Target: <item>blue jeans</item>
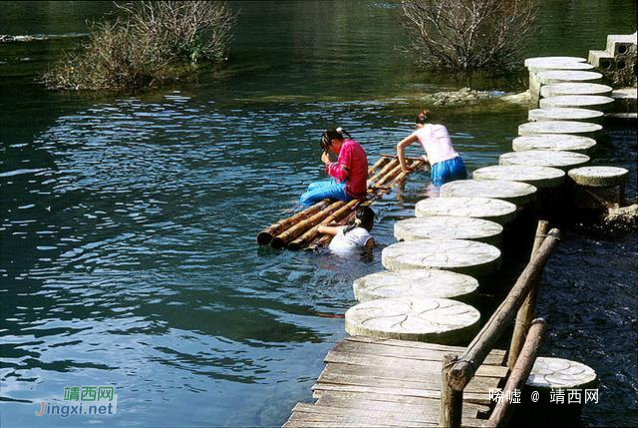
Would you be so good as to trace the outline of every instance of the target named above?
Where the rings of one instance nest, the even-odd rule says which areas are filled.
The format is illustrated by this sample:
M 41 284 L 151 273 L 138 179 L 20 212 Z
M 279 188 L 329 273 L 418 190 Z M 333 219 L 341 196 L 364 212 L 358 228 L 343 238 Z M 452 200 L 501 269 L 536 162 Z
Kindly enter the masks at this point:
M 460 156 L 451 159 L 437 163 L 431 167 L 431 181 L 436 186 L 440 186 L 445 183 L 461 179 L 467 178 L 467 172 L 463 161 Z
M 314 182 L 309 185 L 307 190 L 300 198 L 300 204 L 305 207 L 308 207 L 326 198 L 344 201 L 349 201 L 353 198 L 348 195 L 345 190 L 345 183 L 339 183 L 335 180 L 326 181 Z

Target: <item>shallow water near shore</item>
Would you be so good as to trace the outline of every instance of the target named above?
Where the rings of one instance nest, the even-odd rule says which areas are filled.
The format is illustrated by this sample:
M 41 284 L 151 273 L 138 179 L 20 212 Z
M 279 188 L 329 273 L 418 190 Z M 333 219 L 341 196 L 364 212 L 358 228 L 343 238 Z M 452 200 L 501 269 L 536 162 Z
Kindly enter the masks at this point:
M 341 125 L 363 144 L 372 162 L 408 133 L 421 95 L 458 89 L 469 84 L 476 89 L 514 92 L 524 90 L 525 75 L 459 81 L 418 71 L 394 47 L 405 42 L 395 19 L 396 2 L 235 2 L 230 6 L 243 10 L 230 59 L 215 80 L 205 72 L 197 81 L 139 95 L 62 94 L 43 91 L 33 80 L 64 49 L 77 43 L 75 36 L 0 45 L 0 328 L 1 426 L 79 426 L 88 423 L 109 426 L 271 426 L 283 424 L 295 402 L 311 400 L 311 387 L 323 367 L 323 356 L 344 335 L 342 314 L 354 303 L 351 286 L 354 278 L 381 270 L 381 249 L 393 242 L 394 221 L 413 215 L 414 204 L 426 194 L 427 173 L 414 174 L 402 191 L 395 191 L 374 207 L 379 219 L 373 231 L 379 245 L 371 260 L 344 260 L 326 253 L 289 252 L 257 247 L 255 238 L 260 229 L 297 209 L 297 199 L 309 182 L 322 178 L 318 137 L 327 126 Z M 549 334 L 541 354 L 572 359 L 591 365 L 600 376 L 600 404 L 585 406 L 583 420 L 586 425 L 637 425 L 636 325 L 638 302 L 633 285 L 638 282 L 636 234 L 603 239 L 567 229 L 547 271 L 538 310 L 549 322 Z M 588 49 L 602 49 L 607 31 L 630 33 L 636 20 L 636 5 L 628 0 L 599 3 L 549 1 L 542 12 L 543 30 L 527 55 L 586 55 Z M 528 116 L 526 107 L 450 107 L 438 112 L 471 170 L 496 163 Z M 12 34 L 80 34 L 86 31 L 86 22 L 111 8 L 108 2 L 4 2 L 0 32 Z M 34 417 L 41 401 L 62 400 L 65 386 L 112 385 L 118 395 L 117 416 Z M 628 196 L 636 196 L 636 128 L 615 127 L 592 161 L 632 169 Z

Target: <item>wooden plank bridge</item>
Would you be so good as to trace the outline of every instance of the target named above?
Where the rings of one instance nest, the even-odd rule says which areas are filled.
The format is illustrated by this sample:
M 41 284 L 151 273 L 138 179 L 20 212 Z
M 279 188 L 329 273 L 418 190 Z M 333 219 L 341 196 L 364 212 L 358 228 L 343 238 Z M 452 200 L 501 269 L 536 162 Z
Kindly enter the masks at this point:
M 438 426 L 441 391 L 441 372 L 443 356 L 450 353 L 461 354 L 466 349 L 459 347 L 389 339 L 354 336 L 336 344 L 325 358 L 326 366 L 312 389 L 316 403 L 298 403 L 294 408 L 285 428 L 318 428 L 341 427 L 345 428 L 394 427 L 425 427 Z M 486 427 L 486 416 L 490 410 L 489 390 L 502 387 L 509 370 L 504 364 L 506 351 L 492 350 L 465 389 L 463 408 L 462 427 Z

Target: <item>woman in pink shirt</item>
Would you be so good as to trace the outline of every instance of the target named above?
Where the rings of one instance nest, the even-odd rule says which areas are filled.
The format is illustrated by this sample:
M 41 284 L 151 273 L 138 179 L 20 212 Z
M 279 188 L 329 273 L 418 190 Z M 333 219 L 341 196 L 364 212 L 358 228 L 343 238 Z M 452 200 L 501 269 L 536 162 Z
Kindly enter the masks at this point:
M 347 201 L 366 197 L 367 191 L 368 166 L 366 153 L 359 143 L 352 139 L 349 133 L 341 128 L 327 130 L 322 134 L 321 145 L 323 152 L 321 159 L 325 166 L 325 171 L 334 180 L 311 183 L 306 191 L 300 198 L 301 205 L 308 207 L 325 198 Z M 331 162 L 329 151 L 339 156 L 337 162 Z
M 426 159 L 431 165 L 431 179 L 434 186 L 439 186 L 447 182 L 467 178 L 467 172 L 464 163 L 460 156 L 453 148 L 450 136 L 446 127 L 442 125 L 430 123 L 430 110 L 423 110 L 416 115 L 416 131 L 401 141 L 397 145 L 397 154 L 403 171 L 408 171 L 410 170 L 405 159 L 405 149 L 418 140 L 427 154 Z

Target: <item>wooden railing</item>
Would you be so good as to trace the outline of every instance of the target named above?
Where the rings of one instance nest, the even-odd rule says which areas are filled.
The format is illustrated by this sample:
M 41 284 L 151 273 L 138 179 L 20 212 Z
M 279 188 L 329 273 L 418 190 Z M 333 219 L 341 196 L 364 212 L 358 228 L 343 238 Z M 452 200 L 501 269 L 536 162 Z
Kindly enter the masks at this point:
M 508 362 L 511 372 L 503 394 L 508 390 L 521 389 L 531 370 L 545 333 L 546 323 L 541 319 L 532 321 L 536 298 L 544 268 L 559 240 L 560 234 L 558 228 L 546 233 L 548 227 L 546 222 L 540 221 L 538 227 L 531 259 L 508 295 L 473 340 L 462 355 L 446 355 L 443 360 L 442 375 L 441 403 L 439 425 L 452 428 L 460 427 L 463 401 L 463 391 L 509 325 L 516 316 L 516 325 L 511 344 Z M 509 400 L 504 400 L 495 409 L 487 425 L 492 426 L 503 426 L 512 414 Z

